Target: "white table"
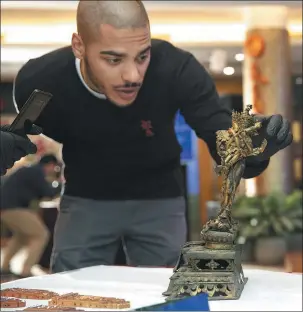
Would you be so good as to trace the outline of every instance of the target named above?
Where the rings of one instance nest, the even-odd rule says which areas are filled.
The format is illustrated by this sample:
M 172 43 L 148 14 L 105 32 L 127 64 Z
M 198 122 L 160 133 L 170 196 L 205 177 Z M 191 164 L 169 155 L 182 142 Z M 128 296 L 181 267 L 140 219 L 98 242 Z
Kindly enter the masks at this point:
M 115 267 L 105 266 L 97 266 L 79 270 L 56 274 L 19 280 L 2 284 L 1 289 L 13 287 L 34 288 L 52 290 L 59 293 L 78 292 L 84 294 L 116 297 L 131 300 L 131 309 L 163 302 L 165 298 L 161 295 L 167 288 L 169 282 L 169 278 L 172 274 L 172 269 L 151 268 Z M 244 272 L 249 279 L 239 300 L 210 301 L 210 307 L 211 311 L 302 311 L 302 274 L 295 274 L 257 270 L 246 269 Z M 28 300 L 28 304 L 33 305 L 38 303 L 33 300 Z M 89 311 L 94 311 L 94 309 L 86 309 Z

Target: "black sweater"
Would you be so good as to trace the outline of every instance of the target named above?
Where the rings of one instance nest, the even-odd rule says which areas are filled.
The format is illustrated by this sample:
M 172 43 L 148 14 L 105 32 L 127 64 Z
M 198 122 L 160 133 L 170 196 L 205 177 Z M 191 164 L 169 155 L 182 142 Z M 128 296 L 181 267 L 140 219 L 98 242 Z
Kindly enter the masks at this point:
M 80 197 L 108 200 L 123 199 L 144 199 L 176 197 L 183 194 L 182 178 L 180 168 L 180 147 L 175 134 L 174 127 L 176 112 L 180 110 L 186 121 L 195 131 L 198 137 L 206 142 L 213 157 L 216 158 L 215 145 L 216 140 L 215 132 L 220 129 L 228 129 L 231 125 L 231 112 L 220 103 L 213 81 L 202 65 L 190 54 L 162 40 L 152 40 L 151 62 L 147 71 L 143 85 L 135 102 L 127 108 L 120 108 L 105 100 L 96 97 L 86 89 L 78 76 L 75 65 L 75 58 L 70 47 L 57 50 L 26 63 L 18 74 L 15 83 L 15 99 L 19 108 L 24 104 L 34 89 L 39 89 L 53 94 L 53 98 L 36 123 L 43 128 L 45 135 L 63 144 L 63 157 L 65 164 L 65 194 Z M 267 162 L 246 167 L 245 178 L 251 178 L 261 173 L 267 167 Z M 152 136 L 143 127 L 150 123 Z

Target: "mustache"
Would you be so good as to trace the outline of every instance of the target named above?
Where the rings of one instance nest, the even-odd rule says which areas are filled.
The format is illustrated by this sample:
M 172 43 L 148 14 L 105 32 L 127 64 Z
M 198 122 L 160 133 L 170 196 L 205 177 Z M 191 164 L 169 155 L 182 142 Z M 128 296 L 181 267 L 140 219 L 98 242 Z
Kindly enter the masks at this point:
M 125 83 L 124 85 L 120 85 L 115 87 L 115 89 L 124 89 L 131 88 L 129 89 L 137 88 L 141 87 L 142 83 Z

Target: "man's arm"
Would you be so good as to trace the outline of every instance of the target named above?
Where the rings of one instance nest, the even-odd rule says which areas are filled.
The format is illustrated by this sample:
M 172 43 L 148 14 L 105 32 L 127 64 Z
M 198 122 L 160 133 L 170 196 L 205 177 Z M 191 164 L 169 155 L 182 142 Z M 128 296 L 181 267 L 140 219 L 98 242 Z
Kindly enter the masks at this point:
M 30 60 L 21 68 L 16 77 L 14 82 L 13 89 L 13 95 L 12 93 L 13 100 L 17 113 L 19 112 L 30 96 L 32 92 L 36 89 L 54 94 L 55 94 L 55 78 L 51 79 L 45 72 L 41 74 L 41 70 L 37 71 L 36 67 L 35 60 Z M 62 116 L 61 112 L 58 108 L 56 101 L 56 97 L 54 96 L 43 110 L 38 118 L 34 123 L 39 126 L 43 129 L 43 134 L 48 137 L 62 144 L 62 136 L 64 132 L 61 128 L 62 124 L 61 120 Z
M 205 141 L 213 158 L 220 165 L 220 159 L 216 151 L 216 131 L 221 130 L 226 130 L 231 127 L 231 123 L 232 119 L 230 110 L 221 103 L 214 83 L 212 79 L 205 69 L 192 55 L 188 54 L 185 60 L 178 70 L 174 79 L 174 88 L 177 100 L 179 104 L 180 110 L 186 121 L 196 133 L 198 137 Z M 269 160 L 259 162 L 250 157 L 246 162 L 246 167 L 243 178 L 252 178 L 262 173 L 268 166 Z

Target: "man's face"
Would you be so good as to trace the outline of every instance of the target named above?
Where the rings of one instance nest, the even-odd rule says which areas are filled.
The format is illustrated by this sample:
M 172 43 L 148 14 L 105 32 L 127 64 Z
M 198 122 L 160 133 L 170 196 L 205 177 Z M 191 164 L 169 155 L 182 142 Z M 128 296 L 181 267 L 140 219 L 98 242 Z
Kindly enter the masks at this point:
M 109 100 L 118 106 L 123 107 L 132 104 L 136 98 L 145 76 L 150 60 L 150 50 L 151 46 L 150 31 L 148 26 L 140 28 L 128 29 L 116 29 L 109 25 L 102 25 L 100 28 L 100 39 L 91 42 L 85 46 L 84 65 L 84 70 L 86 76 L 98 91 L 105 94 Z

